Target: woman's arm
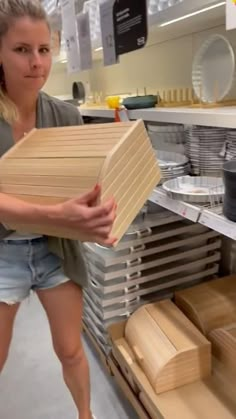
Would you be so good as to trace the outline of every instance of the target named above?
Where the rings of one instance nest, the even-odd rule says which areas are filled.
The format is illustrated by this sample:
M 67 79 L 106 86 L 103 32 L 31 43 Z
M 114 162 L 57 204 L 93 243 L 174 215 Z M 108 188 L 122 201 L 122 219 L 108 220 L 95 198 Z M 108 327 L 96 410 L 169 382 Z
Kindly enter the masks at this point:
M 28 203 L 11 196 L 1 193 L 0 194 L 0 221 L 7 224 L 12 222 L 17 223 L 31 224 L 38 220 L 43 216 L 42 212 L 42 208 L 38 205 Z
M 45 205 L 31 204 L 5 194 L 0 193 L 0 221 L 5 224 L 17 223 L 26 225 L 37 224 L 48 225 L 56 227 L 65 227 L 71 229 L 80 231 L 88 235 L 91 241 L 107 244 L 112 244 L 116 239 L 109 236 L 116 216 L 116 206 L 113 198 L 102 205 L 97 205 L 101 192 L 100 187 L 96 186 L 93 190 L 76 198 L 70 199 L 61 204 Z

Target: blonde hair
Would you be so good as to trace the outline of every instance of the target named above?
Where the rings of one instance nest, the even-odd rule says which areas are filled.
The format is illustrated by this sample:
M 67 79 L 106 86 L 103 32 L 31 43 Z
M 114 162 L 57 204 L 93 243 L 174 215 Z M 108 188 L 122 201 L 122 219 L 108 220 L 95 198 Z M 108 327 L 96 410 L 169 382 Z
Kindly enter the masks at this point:
M 14 20 L 18 18 L 26 17 L 26 16 L 31 18 L 34 20 L 43 20 L 50 26 L 46 12 L 40 0 L 0 0 L 0 47 L 2 38 L 6 35 Z M 11 123 L 18 119 L 18 113 L 17 108 L 7 95 L 5 84 L 4 71 L 3 67 L 0 63 L 0 118 L 2 118 L 10 123 Z

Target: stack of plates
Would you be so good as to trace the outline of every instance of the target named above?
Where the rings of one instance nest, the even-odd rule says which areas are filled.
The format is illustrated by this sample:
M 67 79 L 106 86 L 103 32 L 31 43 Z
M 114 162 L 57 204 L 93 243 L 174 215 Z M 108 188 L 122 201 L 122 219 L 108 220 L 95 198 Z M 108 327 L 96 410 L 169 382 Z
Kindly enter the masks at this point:
M 158 150 L 160 151 L 156 151 L 156 154 L 159 165 L 160 168 L 162 173 L 162 177 L 161 181 L 164 182 L 167 180 L 186 175 L 190 173 L 190 170 L 189 159 L 185 156 L 177 153 L 165 151 Z
M 159 124 L 149 123 L 147 126 L 148 133 L 154 149 L 167 151 L 179 153 L 183 155 L 185 150 L 184 147 L 185 138 L 184 131 L 184 126 L 179 124 Z
M 236 157 L 236 130 L 227 130 L 226 150 L 226 160 L 230 160 L 234 159 L 235 161 Z
M 225 160 L 225 150 L 224 152 L 226 141 L 226 130 L 223 128 L 217 128 L 193 126 L 187 129 L 185 137 L 186 139 L 186 153 L 190 161 L 192 169 L 192 173 L 196 175 L 207 176 L 222 176 L 222 167 Z
M 164 298 L 172 298 L 174 290 L 201 282 L 218 273 L 218 262 L 220 258 L 220 252 L 221 242 L 218 234 L 200 225 L 187 222 L 180 217 L 166 210 L 156 214 L 147 214 L 142 222 L 133 224 L 116 249 L 110 249 L 97 245 L 88 243 L 84 244 L 90 275 L 90 285 L 84 294 L 84 321 L 104 352 L 108 353 L 110 348 L 107 336 L 107 326 L 131 315 L 141 305 Z

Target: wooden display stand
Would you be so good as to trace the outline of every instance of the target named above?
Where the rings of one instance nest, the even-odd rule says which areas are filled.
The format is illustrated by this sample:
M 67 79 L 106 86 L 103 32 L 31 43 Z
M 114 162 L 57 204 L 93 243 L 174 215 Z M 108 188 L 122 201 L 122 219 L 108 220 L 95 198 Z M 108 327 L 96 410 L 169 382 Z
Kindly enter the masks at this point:
M 163 90 L 161 94 L 161 101 L 156 107 L 179 107 L 202 108 L 213 108 L 229 106 L 236 106 L 236 99 L 227 100 L 223 100 L 219 101 L 218 98 L 218 89 L 216 84 L 215 95 L 215 100 L 212 102 L 206 102 L 198 98 L 192 88 L 183 88 L 175 89 Z M 202 97 L 202 93 L 200 92 L 199 96 Z
M 111 235 L 118 239 L 117 244 L 129 226 L 150 195 L 153 189 L 159 182 L 161 176 L 156 157 L 143 122 L 138 121 L 134 122 L 105 124 L 34 130 L 18 143 L 0 159 L 0 184 L 2 193 L 9 194 L 28 202 L 34 202 L 40 204 L 55 204 L 87 192 L 99 183 L 102 189 L 101 202 L 113 197 L 118 205 L 116 218 Z M 20 225 L 12 223 L 8 226 L 21 232 L 28 231 L 36 233 L 89 241 L 89 238 L 76 231 L 63 228 L 53 228 L 41 225 Z

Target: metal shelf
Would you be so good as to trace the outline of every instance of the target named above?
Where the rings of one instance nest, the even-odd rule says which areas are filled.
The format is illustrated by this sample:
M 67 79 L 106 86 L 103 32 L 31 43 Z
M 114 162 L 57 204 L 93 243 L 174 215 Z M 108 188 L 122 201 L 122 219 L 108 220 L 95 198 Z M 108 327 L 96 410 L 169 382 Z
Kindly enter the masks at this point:
M 226 219 L 222 213 L 222 207 L 219 206 L 215 208 L 208 208 L 201 206 L 197 206 L 187 203 L 169 198 L 165 192 L 161 187 L 157 187 L 152 193 L 149 199 L 150 201 L 159 205 L 185 218 L 194 222 L 197 222 L 231 239 L 236 240 L 236 223 Z
M 163 192 L 162 188 L 158 187 L 159 188 L 154 189 L 149 199 L 150 201 L 159 205 L 185 218 L 194 222 L 198 222 L 201 212 L 201 207 L 196 206 L 186 203 L 182 201 L 174 200 L 168 197 L 164 191 Z
M 233 222 L 225 218 L 222 214 L 218 214 L 212 210 L 208 210 L 204 209 L 201 214 L 199 219 L 199 223 L 208 227 L 215 231 L 216 231 L 225 236 L 234 240 L 236 240 L 236 223 Z

